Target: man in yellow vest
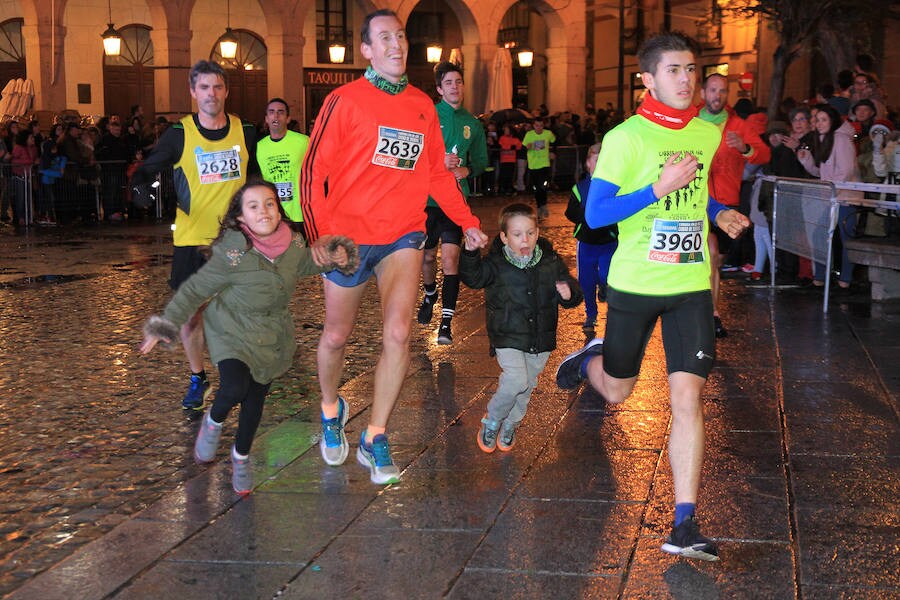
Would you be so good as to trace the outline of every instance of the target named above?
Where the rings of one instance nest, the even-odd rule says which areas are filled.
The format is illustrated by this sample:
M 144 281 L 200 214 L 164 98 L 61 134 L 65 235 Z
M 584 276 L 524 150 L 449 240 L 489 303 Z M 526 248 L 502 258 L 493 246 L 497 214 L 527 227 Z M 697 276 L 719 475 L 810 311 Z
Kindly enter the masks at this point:
M 280 98 L 272 98 L 267 105 L 265 121 L 269 130 L 269 135 L 258 142 L 257 157 L 263 179 L 276 185 L 279 199 L 289 220 L 299 223 L 303 221 L 299 198 L 299 178 L 301 167 L 309 145 L 309 136 L 287 129 L 289 114 L 289 108 L 286 101 Z
M 219 64 L 201 59 L 192 66 L 189 74 L 190 92 L 197 104 L 198 112 L 186 116 L 167 129 L 136 175 L 132 183 L 139 185 L 161 170 L 172 167 L 177 204 L 173 233 L 174 249 L 169 285 L 175 290 L 207 261 L 200 250 L 217 236 L 221 220 L 234 193 L 246 182 L 248 173 L 259 173 L 256 158 L 256 133 L 253 125 L 225 112 L 225 101 L 228 95 L 226 73 Z M 183 408 L 199 414 L 211 390 L 204 370 L 203 351 L 204 345 L 202 309 L 181 330 L 181 339 L 191 370 L 189 388 L 182 402 Z

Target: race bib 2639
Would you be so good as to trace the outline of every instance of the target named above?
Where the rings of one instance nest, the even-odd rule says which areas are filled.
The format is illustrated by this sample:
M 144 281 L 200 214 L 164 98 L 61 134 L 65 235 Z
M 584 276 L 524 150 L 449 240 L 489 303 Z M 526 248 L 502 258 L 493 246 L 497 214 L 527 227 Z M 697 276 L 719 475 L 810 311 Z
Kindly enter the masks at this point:
M 383 126 L 379 126 L 379 132 L 377 146 L 372 160 L 372 164 L 403 170 L 413 170 L 421 154 L 424 144 L 424 134 L 416 132 Z

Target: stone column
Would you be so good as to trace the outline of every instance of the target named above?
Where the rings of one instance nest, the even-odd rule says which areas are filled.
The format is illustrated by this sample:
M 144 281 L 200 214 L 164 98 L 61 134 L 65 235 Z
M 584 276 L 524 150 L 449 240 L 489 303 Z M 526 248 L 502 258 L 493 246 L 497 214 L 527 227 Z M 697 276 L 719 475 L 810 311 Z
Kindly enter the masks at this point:
M 150 34 L 154 50 L 154 67 L 155 71 L 154 88 L 156 114 L 167 116 L 171 119 L 178 115 L 183 115 L 193 111 L 188 78 L 191 65 L 190 42 L 193 33 L 188 29 L 153 29 Z
M 303 80 L 303 52 L 305 39 L 298 30 L 282 34 L 269 35 L 266 39 L 267 48 L 268 92 L 269 98 L 280 97 L 287 101 L 290 109 L 290 118 L 295 119 L 302 124 L 306 123 L 305 109 L 302 84 Z
M 547 105 L 551 112 L 558 112 L 567 110 L 581 114 L 584 108 L 585 94 L 586 53 L 585 47 L 567 46 L 547 48 L 548 67 L 547 72 Z
M 47 110 L 60 111 L 67 108 L 67 98 L 64 56 L 64 44 L 67 28 L 58 24 L 52 26 L 48 20 L 40 19 L 36 25 L 24 24 L 22 30 L 25 46 L 27 75 L 35 84 L 34 110 Z

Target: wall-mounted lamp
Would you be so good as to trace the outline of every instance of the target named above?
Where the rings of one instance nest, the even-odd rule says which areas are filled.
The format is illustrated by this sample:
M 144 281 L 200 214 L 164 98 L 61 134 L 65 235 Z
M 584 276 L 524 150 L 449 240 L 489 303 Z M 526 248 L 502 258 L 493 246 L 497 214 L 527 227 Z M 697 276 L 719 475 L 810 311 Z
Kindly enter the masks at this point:
M 440 62 L 442 54 L 442 47 L 436 42 L 427 45 L 426 52 L 427 62 L 432 63 L 436 63 Z
M 343 63 L 345 59 L 346 51 L 346 47 L 342 44 L 335 42 L 329 46 L 328 51 L 329 55 L 329 59 L 331 63 Z
M 519 66 L 523 68 L 529 68 L 533 66 L 534 52 L 527 49 L 522 49 L 517 52 L 517 58 Z
M 121 52 L 121 42 L 122 40 L 112 22 L 111 13 L 111 0 L 108 0 L 108 7 L 109 21 L 107 30 L 101 34 L 103 40 L 104 52 L 106 56 L 119 56 Z
M 225 33 L 219 40 L 220 53 L 223 58 L 228 59 L 234 59 L 237 52 L 238 40 L 232 29 L 230 27 L 230 0 L 228 0 L 227 7 L 227 23 Z

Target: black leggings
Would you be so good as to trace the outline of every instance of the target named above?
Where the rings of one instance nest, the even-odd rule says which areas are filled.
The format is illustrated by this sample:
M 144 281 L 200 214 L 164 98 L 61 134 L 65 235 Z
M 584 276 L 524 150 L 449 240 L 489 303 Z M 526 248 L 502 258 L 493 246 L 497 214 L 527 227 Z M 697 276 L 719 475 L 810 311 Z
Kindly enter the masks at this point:
M 235 442 L 235 450 L 242 455 L 249 454 L 255 434 L 262 417 L 264 401 L 271 384 L 260 384 L 254 380 L 247 365 L 238 359 L 226 359 L 218 362 L 219 378 L 219 387 L 210 410 L 210 416 L 215 422 L 222 423 L 235 405 L 241 404 L 238 427 Z

